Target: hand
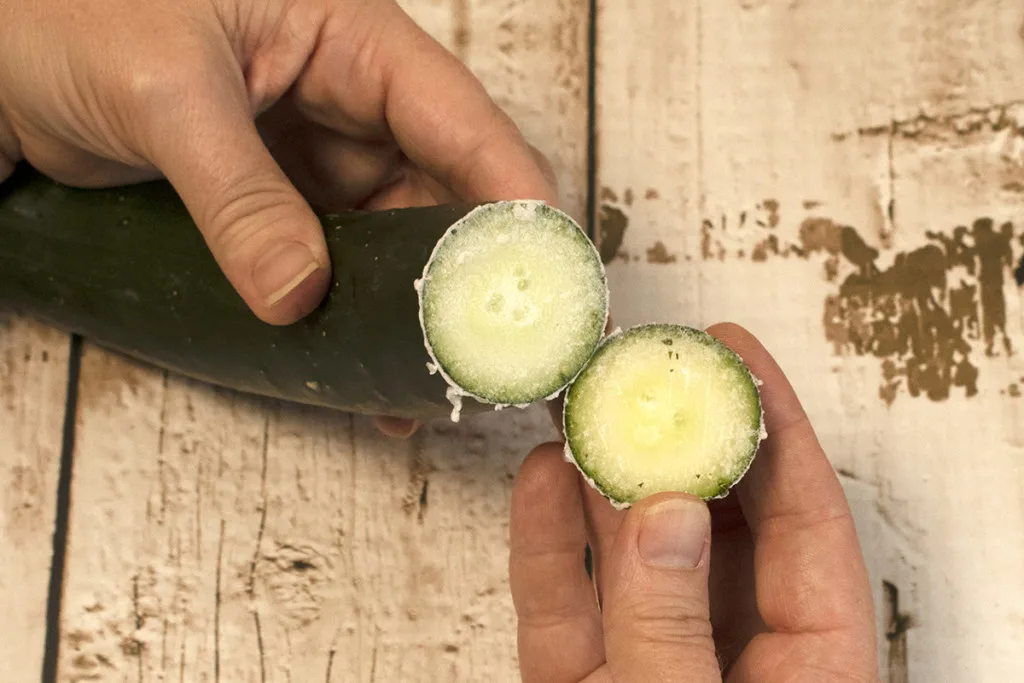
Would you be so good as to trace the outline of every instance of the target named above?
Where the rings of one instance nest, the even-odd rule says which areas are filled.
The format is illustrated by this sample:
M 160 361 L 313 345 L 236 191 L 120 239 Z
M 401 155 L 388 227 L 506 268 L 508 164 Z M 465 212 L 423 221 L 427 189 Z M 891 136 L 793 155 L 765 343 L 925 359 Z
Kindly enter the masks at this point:
M 875 683 L 879 680 L 872 597 L 851 514 L 839 481 L 824 454 L 793 389 L 770 355 L 749 333 L 733 325 L 719 325 L 708 330 L 740 354 L 763 383 L 762 394 L 769 435 L 748 473 L 728 497 L 709 505 L 684 494 L 657 494 L 620 513 L 581 480 L 573 466 L 562 459 L 561 444 L 540 445 L 524 462 L 512 493 L 510 580 L 519 622 L 519 651 L 523 683 L 651 683 L 677 681 L 692 683 L 771 683 L 824 682 Z M 596 583 L 591 583 L 584 569 L 584 548 L 588 541 L 593 551 Z
M 557 203 L 551 170 L 463 65 L 413 23 L 393 0 L 178 0 L 172 3 L 142 3 L 129 0 L 20 0 L 0 3 L 0 182 L 22 158 L 58 181 L 77 186 L 121 185 L 166 176 L 182 197 L 224 273 L 254 313 L 270 324 L 288 324 L 305 316 L 321 302 L 332 276 L 322 230 L 311 208 L 325 211 L 353 207 L 376 209 L 450 201 L 534 198 Z M 381 420 L 378 425 L 395 435 L 412 431 L 408 421 Z

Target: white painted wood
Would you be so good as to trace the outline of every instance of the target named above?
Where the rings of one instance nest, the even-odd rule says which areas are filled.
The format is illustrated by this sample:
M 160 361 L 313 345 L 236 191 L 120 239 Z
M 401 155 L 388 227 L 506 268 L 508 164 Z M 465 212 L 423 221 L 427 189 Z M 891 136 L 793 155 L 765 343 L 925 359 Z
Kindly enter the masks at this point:
M 69 341 L 67 336 L 30 321 L 0 313 L 0 603 L 3 607 L 3 636 L 0 640 L 0 679 L 7 681 L 34 681 L 40 679 L 43 664 L 48 590 L 49 586 L 64 413 Z
M 629 223 L 610 272 L 614 315 L 620 325 L 665 318 L 698 325 L 733 319 L 758 334 L 794 380 L 834 464 L 862 487 L 855 505 L 873 578 L 881 626 L 888 623 L 885 581 L 895 587 L 909 627 L 890 663 L 890 641 L 882 640 L 883 673 L 888 681 L 996 681 L 1013 679 L 1024 668 L 1024 427 L 1023 299 L 1011 276 L 1022 255 L 1024 170 L 1018 106 L 1024 96 L 1024 46 L 1018 33 L 1024 14 L 1019 4 L 1000 2 L 791 2 L 706 0 L 696 3 L 601 2 L 598 16 L 597 131 L 604 247 Z M 889 271 L 898 257 L 929 245 L 928 231 L 952 235 L 955 227 L 985 216 L 1015 224 L 1008 260 L 997 268 L 986 245 L 987 279 L 1003 278 L 988 294 L 1006 302 L 1006 330 L 1019 352 L 1007 358 L 997 338 L 995 358 L 985 357 L 985 340 L 966 335 L 968 362 L 978 370 L 975 396 L 956 386 L 941 401 L 908 394 L 906 377 L 895 390 L 883 375 L 884 359 L 903 368 L 910 354 L 860 355 L 830 342 L 865 326 L 864 319 L 826 328 L 827 301 L 857 267 L 841 254 L 831 255 L 815 236 L 830 235 L 837 252 L 841 226 L 850 225 L 868 247 L 878 250 L 875 267 Z M 939 263 L 946 285 L 933 291 L 948 314 L 952 289 L 983 277 Z M 976 303 L 967 308 L 983 320 L 996 309 Z M 903 277 L 904 310 L 914 307 Z M 880 296 L 886 286 L 876 278 L 873 291 Z M 772 235 L 785 254 L 773 254 Z M 907 321 L 888 327 L 908 331 Z M 883 339 L 885 324 L 871 338 Z
M 177 378 L 87 345 L 82 363 L 59 680 L 148 681 L 518 681 L 514 615 L 507 585 L 508 502 L 514 472 L 530 448 L 557 435 L 544 408 L 505 412 L 432 425 L 407 444 L 385 439 L 365 419 L 245 397 Z M 586 149 L 586 2 L 555 3 L 412 0 L 403 3 L 427 29 L 462 56 L 551 159 L 563 182 L 566 209 L 583 217 Z

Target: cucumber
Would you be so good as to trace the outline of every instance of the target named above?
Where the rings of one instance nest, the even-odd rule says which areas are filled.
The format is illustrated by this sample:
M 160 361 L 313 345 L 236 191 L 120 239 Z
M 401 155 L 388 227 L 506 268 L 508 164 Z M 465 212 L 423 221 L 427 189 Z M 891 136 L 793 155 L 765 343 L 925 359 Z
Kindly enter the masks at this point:
M 80 335 L 89 340 L 176 373 L 238 391 L 353 412 L 426 420 L 451 414 L 457 420 L 463 395 L 468 413 L 528 403 L 554 394 L 577 374 L 598 344 L 607 308 L 607 286 L 596 250 L 571 217 L 535 202 L 499 202 L 480 205 L 427 207 L 375 212 L 353 211 L 321 216 L 335 278 L 324 301 L 310 316 L 290 326 L 270 326 L 254 316 L 221 272 L 179 197 L 165 180 L 103 190 L 81 190 L 58 184 L 23 164 L 0 187 L 0 304 Z M 534 308 L 528 325 L 512 316 L 491 316 L 486 307 L 492 293 L 511 283 L 525 259 L 537 253 L 559 254 L 566 271 L 531 271 L 530 287 L 521 299 Z M 489 238 L 508 235 L 507 245 Z
M 647 324 L 609 335 L 567 391 L 563 414 L 566 459 L 575 464 L 592 486 L 606 496 L 616 508 L 625 509 L 646 496 L 665 491 L 685 492 L 706 499 L 723 497 L 749 468 L 761 440 L 766 437 L 758 382 L 736 353 L 706 332 L 674 324 Z
M 421 324 L 433 363 L 450 385 L 456 414 L 462 395 L 498 405 L 526 405 L 541 397 L 551 399 L 562 391 L 590 358 L 602 338 L 608 314 L 608 292 L 600 255 L 585 234 L 562 213 L 539 202 L 505 202 L 475 208 L 442 237 L 416 286 L 420 294 Z

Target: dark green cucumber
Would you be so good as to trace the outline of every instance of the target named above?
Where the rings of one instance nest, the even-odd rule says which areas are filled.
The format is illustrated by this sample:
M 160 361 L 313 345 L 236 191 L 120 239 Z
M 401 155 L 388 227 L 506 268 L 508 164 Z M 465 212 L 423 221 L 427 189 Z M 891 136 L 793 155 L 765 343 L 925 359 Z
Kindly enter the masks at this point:
M 273 327 L 256 319 L 222 274 L 176 192 L 164 180 L 117 189 L 85 190 L 62 186 L 23 165 L 0 188 L 0 304 L 76 333 L 94 342 L 183 375 L 244 392 L 361 413 L 428 419 L 451 413 L 447 378 L 427 370 L 432 360 L 425 343 L 414 282 L 421 278 L 436 246 L 452 225 L 477 206 L 448 206 L 373 212 L 350 212 L 321 216 L 335 279 L 323 304 L 304 320 L 289 326 Z M 466 393 L 465 412 L 494 408 Z
M 761 440 L 766 437 L 758 381 L 735 352 L 705 331 L 672 324 L 647 324 L 609 335 L 568 390 L 564 405 L 565 454 L 580 470 L 591 485 L 605 495 L 616 507 L 624 508 L 651 494 L 667 491 L 681 491 L 707 499 L 725 496 L 749 469 Z

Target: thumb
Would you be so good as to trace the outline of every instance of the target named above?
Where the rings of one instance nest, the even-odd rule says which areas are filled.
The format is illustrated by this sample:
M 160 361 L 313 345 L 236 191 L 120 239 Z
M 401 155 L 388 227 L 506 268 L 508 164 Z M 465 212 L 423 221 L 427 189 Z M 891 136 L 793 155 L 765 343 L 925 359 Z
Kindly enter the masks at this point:
M 151 160 L 169 180 L 184 201 L 223 272 L 253 312 L 268 324 L 289 324 L 305 316 L 320 303 L 329 285 L 330 263 L 320 221 L 277 164 L 261 140 L 253 120 L 242 82 L 216 83 L 218 74 L 208 74 L 169 112 L 151 112 L 147 127 Z
M 615 681 L 625 683 L 687 681 L 694 683 L 720 683 L 721 675 L 713 641 L 709 612 L 708 582 L 710 553 L 710 514 L 703 501 L 683 494 L 659 494 L 645 499 L 629 510 L 620 528 L 605 568 L 604 622 L 607 660 Z

